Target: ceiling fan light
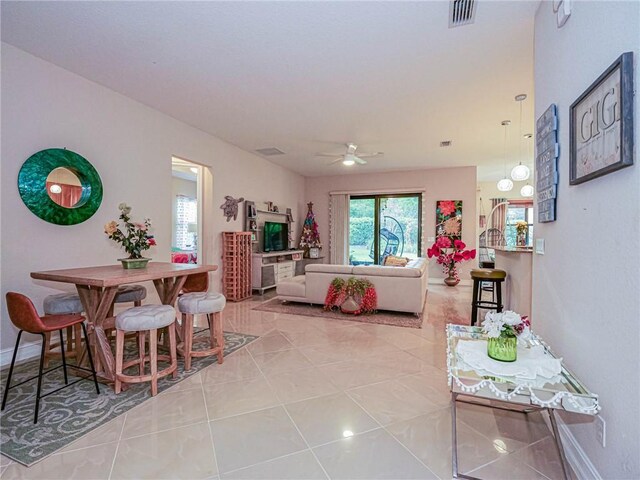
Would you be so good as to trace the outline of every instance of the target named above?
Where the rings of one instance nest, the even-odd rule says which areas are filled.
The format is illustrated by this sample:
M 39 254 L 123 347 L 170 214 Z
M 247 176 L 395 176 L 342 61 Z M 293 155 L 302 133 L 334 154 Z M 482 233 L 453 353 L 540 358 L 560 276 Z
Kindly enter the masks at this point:
M 513 168 L 511 172 L 511 178 L 515 181 L 523 181 L 527 180 L 530 176 L 530 170 L 527 166 L 520 163 Z
M 497 187 L 499 191 L 508 192 L 506 191 L 511 191 L 513 188 L 513 182 L 509 179 L 505 177 L 497 182 Z
M 527 184 L 521 188 L 520 192 L 522 197 L 533 197 L 534 193 L 534 187 L 529 184 Z
M 346 158 L 341 162 L 346 166 L 353 166 L 355 163 L 354 159 Z

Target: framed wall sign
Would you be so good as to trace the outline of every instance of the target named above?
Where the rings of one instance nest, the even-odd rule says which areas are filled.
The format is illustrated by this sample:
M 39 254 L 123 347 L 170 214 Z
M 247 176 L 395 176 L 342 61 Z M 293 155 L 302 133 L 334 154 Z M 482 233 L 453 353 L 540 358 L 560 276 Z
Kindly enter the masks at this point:
M 557 161 L 559 156 L 557 108 L 555 104 L 551 104 L 543 114 L 536 121 L 536 194 L 538 223 L 555 222 L 557 213 L 556 206 L 558 175 Z
M 633 52 L 625 52 L 570 106 L 570 185 L 576 185 L 610 173 L 633 164 Z

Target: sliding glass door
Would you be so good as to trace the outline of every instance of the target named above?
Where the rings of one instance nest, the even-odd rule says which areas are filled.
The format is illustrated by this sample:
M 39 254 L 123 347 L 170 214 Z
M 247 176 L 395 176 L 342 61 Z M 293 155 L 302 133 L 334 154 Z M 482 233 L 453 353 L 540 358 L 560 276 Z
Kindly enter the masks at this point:
M 349 264 L 356 265 L 383 264 L 385 256 L 392 255 L 414 258 L 419 257 L 421 250 L 421 194 L 399 194 L 397 195 L 380 195 L 352 196 L 350 200 L 349 235 Z

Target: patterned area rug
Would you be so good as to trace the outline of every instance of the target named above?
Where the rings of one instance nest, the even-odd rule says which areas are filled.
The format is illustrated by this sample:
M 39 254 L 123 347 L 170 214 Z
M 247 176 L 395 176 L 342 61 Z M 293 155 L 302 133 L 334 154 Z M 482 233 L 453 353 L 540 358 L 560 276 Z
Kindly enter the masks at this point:
M 83 381 L 42 399 L 40 407 L 40 416 L 37 424 L 33 424 L 37 379 L 10 390 L 6 408 L 0 420 L 0 453 L 22 464 L 29 466 L 43 459 L 94 429 L 151 398 L 150 383 L 134 384 L 117 396 L 109 385 L 100 384 L 101 395 L 97 395 L 92 381 Z M 192 371 L 184 372 L 182 358 L 178 356 L 178 377 L 174 380 L 170 375 L 158 381 L 159 392 L 167 389 L 217 361 L 216 356 L 192 358 Z M 252 342 L 257 336 L 225 332 L 225 356 Z M 12 385 L 37 374 L 40 358 L 15 366 Z M 64 385 L 63 370 L 59 369 L 44 376 L 42 391 L 47 392 Z M 128 341 L 126 347 L 125 358 L 137 355 L 136 341 Z M 2 372 L 2 385 L 0 393 L 4 391 L 8 368 Z M 68 369 L 70 382 L 76 379 L 73 369 Z M 208 330 L 199 334 L 208 336 Z M 56 365 L 52 360 L 49 368 Z M 164 367 L 164 363 L 160 362 L 160 369 Z M 161 346 L 158 353 L 164 353 Z
M 278 298 L 274 298 L 253 308 L 254 310 L 296 315 L 300 315 L 356 321 L 358 322 L 380 324 L 413 328 L 421 328 L 423 320 L 423 313 L 418 317 L 413 314 L 408 313 L 385 311 L 379 311 L 374 314 L 365 314 L 356 316 L 348 314 L 344 314 L 337 310 L 325 311 L 321 305 L 310 305 L 306 303 L 284 302 Z

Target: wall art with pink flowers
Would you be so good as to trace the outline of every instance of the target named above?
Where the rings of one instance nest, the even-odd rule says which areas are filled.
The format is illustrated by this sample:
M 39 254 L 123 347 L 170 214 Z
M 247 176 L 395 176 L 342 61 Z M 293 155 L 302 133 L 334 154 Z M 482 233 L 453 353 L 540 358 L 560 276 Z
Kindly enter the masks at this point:
M 453 240 L 461 240 L 462 234 L 462 200 L 441 200 L 436 202 L 436 237 L 446 236 Z

